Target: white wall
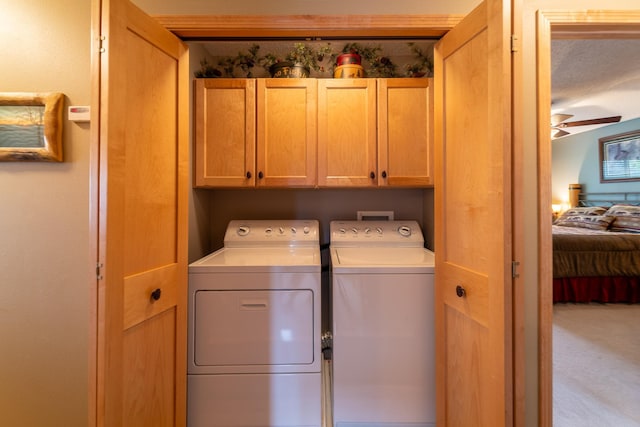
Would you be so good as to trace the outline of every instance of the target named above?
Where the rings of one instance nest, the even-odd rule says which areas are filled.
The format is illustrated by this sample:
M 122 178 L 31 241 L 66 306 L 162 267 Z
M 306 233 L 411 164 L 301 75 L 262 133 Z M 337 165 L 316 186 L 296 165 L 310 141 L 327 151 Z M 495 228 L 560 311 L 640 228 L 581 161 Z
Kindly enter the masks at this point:
M 552 191 L 553 203 L 566 203 L 568 199 L 568 185 L 576 183 L 582 184 L 582 192 L 623 192 L 640 191 L 640 182 L 630 182 L 600 183 L 599 151 L 599 139 L 613 135 L 640 130 L 640 119 L 634 119 L 622 123 L 605 126 L 591 131 L 563 137 L 552 141 Z
M 0 425 L 16 427 L 78 427 L 87 425 L 87 377 L 90 272 L 88 218 L 89 126 L 67 122 L 65 112 L 63 135 L 64 163 L 20 162 L 0 162 Z M 89 105 L 90 99 L 90 2 L 86 0 L 58 0 L 51 2 L 36 0 L 0 0 L 0 92 L 61 91 L 66 96 L 65 105 Z

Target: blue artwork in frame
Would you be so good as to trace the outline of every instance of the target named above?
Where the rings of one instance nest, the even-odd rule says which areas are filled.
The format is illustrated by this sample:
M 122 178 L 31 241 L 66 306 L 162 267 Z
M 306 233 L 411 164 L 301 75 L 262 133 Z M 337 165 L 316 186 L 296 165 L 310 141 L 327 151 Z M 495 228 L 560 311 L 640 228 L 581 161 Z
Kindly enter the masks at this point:
M 62 161 L 62 113 L 64 98 L 62 93 L 22 93 L 0 93 L 0 161 Z

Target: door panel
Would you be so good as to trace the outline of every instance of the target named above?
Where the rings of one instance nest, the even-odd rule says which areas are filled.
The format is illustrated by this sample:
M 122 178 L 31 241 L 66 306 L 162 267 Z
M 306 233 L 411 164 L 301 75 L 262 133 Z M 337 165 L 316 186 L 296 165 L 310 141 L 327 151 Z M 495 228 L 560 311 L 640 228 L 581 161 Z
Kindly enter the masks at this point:
M 131 427 L 150 426 L 157 427 L 171 427 L 176 425 L 175 403 L 179 390 L 173 391 L 175 382 L 173 376 L 166 374 L 174 371 L 176 364 L 176 336 L 175 325 L 177 321 L 177 311 L 173 308 L 163 312 L 144 323 L 127 329 L 123 335 L 124 343 L 124 393 L 125 411 L 123 418 L 122 427 Z
M 438 426 L 512 426 L 511 260 L 511 92 L 510 11 L 507 4 L 498 0 L 487 0 L 480 5 L 438 43 L 435 52 L 435 188 L 436 301 Z
M 188 67 L 187 52 L 183 43 L 126 0 L 102 1 L 101 21 L 104 51 L 100 58 L 99 139 L 99 263 L 102 267 L 98 285 L 98 340 L 96 405 L 98 426 L 184 426 L 186 422 L 186 328 L 188 144 Z

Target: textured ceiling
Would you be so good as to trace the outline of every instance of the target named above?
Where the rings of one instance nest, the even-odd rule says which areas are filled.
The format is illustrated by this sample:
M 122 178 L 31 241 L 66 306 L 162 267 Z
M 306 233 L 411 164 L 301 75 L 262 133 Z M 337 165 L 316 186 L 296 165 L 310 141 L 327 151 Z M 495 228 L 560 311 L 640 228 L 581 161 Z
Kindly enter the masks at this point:
M 621 115 L 621 122 L 640 117 L 640 39 L 618 39 L 614 40 L 596 39 L 588 40 L 552 40 L 551 70 L 552 74 L 552 114 L 572 114 L 570 121 L 583 120 Z M 595 129 L 601 126 L 582 126 L 563 129 L 573 134 Z

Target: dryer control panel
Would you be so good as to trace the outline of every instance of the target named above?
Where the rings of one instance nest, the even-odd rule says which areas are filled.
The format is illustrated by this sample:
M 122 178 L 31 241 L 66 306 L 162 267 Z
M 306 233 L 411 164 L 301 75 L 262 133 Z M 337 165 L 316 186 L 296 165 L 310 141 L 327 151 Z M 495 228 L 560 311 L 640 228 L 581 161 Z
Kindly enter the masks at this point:
M 225 247 L 267 246 L 300 246 L 319 245 L 319 224 L 317 220 L 232 220 L 229 224 L 225 233 L 224 244 Z
M 398 221 L 332 221 L 330 224 L 330 242 L 332 246 L 395 246 L 422 247 L 424 244 L 424 239 L 421 228 L 416 221 Z

